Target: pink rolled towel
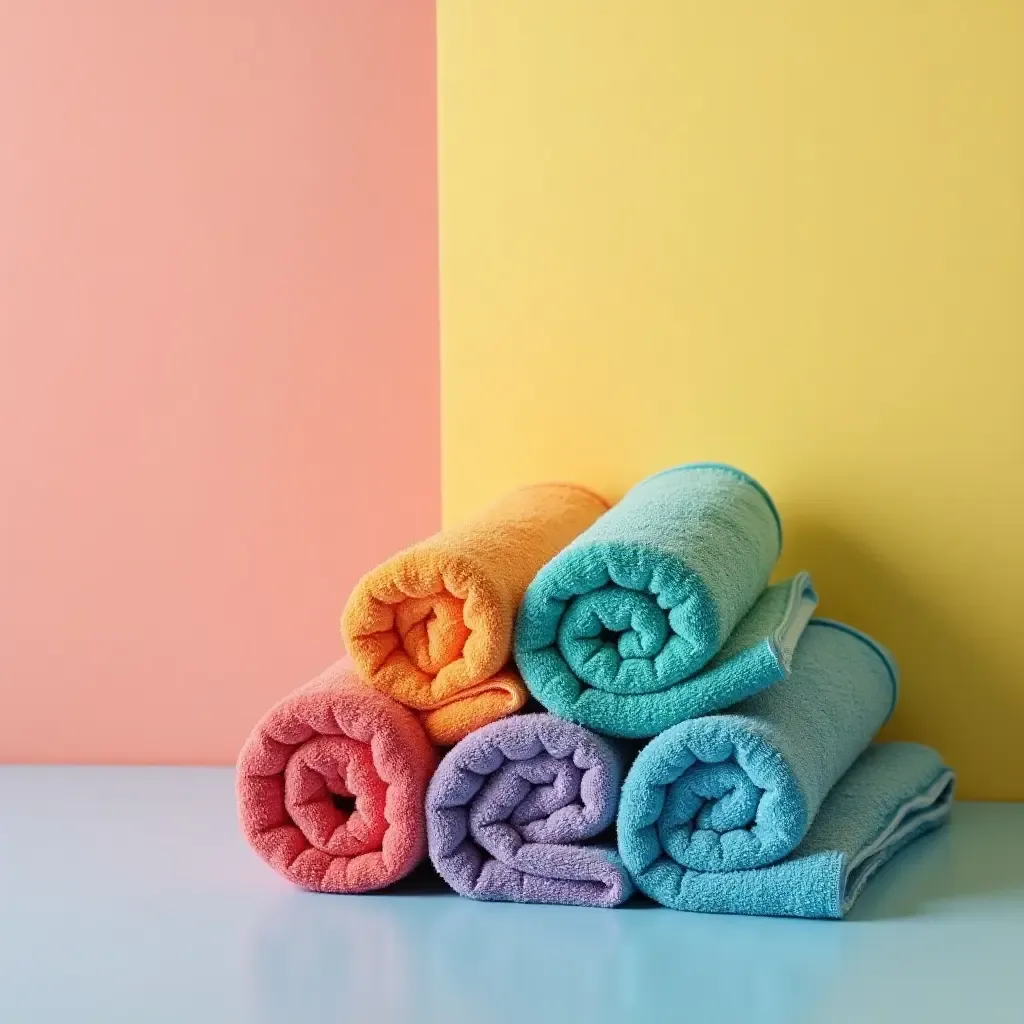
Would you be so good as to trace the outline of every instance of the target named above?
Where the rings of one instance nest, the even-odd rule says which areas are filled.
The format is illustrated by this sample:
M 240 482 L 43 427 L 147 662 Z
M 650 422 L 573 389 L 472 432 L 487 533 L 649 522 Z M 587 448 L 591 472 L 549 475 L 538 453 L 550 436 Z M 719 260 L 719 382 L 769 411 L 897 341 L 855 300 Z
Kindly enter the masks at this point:
M 282 700 L 261 719 L 242 748 L 237 767 L 237 800 L 242 828 L 250 845 L 268 864 L 291 881 L 309 890 L 353 894 L 383 888 L 408 874 L 426 855 L 424 800 L 426 788 L 438 758 L 414 712 L 361 682 L 351 665 L 342 660 Z

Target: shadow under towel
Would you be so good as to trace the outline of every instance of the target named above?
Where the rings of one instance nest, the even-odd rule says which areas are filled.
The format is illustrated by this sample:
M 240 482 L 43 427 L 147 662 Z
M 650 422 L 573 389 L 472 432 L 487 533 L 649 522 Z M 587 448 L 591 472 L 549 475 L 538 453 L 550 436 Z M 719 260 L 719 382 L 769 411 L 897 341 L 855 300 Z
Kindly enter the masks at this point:
M 475 899 L 613 907 L 626 900 L 634 889 L 613 845 L 591 843 L 614 824 L 623 770 L 623 754 L 614 745 L 581 727 L 546 714 L 529 714 L 495 722 L 468 736 L 446 754 L 430 784 L 425 805 L 430 858 L 440 874 L 458 893 Z

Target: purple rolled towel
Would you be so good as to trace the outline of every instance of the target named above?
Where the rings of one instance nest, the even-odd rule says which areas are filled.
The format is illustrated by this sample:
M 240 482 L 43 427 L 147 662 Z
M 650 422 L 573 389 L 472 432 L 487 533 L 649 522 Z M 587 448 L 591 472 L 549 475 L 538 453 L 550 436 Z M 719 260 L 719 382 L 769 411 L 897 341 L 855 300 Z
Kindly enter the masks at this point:
M 607 907 L 618 906 L 634 889 L 610 836 L 607 845 L 592 841 L 611 828 L 615 820 L 624 769 L 622 752 L 614 745 L 583 727 L 546 714 L 529 714 L 497 721 L 468 735 L 445 755 L 429 786 L 426 801 L 429 856 L 441 876 L 458 893 L 476 899 Z

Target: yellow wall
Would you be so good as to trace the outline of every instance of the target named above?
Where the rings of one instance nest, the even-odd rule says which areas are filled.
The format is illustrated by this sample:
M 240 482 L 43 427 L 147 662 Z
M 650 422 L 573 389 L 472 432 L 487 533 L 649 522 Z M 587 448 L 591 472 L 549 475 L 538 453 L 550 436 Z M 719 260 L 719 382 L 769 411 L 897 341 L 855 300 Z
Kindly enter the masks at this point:
M 573 477 L 616 495 L 649 471 L 695 458 L 732 461 L 758 476 L 778 500 L 788 530 L 783 569 L 811 568 L 823 595 L 822 609 L 868 630 L 893 647 L 904 669 L 903 700 L 886 735 L 935 743 L 958 769 L 965 797 L 1024 798 L 1024 4 L 1017 0 L 889 0 L 713 3 L 676 0 L 439 0 L 444 499 L 449 520 L 515 483 Z

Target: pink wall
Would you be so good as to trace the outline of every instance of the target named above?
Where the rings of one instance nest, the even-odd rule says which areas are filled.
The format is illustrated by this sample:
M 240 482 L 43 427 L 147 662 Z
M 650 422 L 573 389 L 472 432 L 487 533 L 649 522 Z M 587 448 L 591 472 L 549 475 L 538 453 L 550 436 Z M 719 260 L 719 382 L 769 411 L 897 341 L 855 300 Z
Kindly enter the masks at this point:
M 395 548 L 438 527 L 439 513 L 434 6 L 425 0 L 89 0 L 0 0 L 0 760 L 228 762 L 267 705 L 337 656 L 339 610 L 356 576 Z

